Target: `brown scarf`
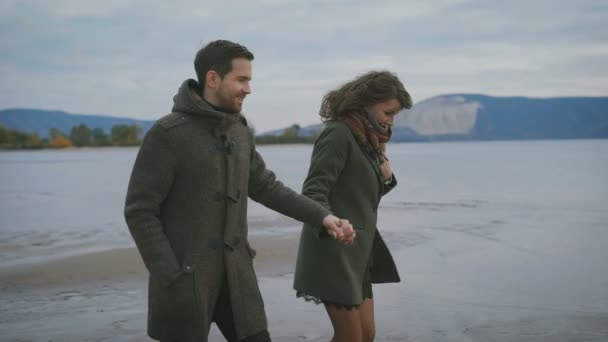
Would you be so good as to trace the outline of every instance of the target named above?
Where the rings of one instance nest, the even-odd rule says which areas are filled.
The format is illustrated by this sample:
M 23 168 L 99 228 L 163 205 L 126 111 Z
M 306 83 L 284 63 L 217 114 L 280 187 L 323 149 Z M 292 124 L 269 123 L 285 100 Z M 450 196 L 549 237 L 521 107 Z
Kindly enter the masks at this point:
M 359 144 L 371 157 L 377 160 L 381 164 L 386 160 L 385 151 L 386 143 L 390 140 L 392 133 L 390 126 L 386 134 L 381 133 L 373 128 L 364 114 L 360 113 L 352 113 L 354 114 L 344 116 L 341 120 L 350 128 Z

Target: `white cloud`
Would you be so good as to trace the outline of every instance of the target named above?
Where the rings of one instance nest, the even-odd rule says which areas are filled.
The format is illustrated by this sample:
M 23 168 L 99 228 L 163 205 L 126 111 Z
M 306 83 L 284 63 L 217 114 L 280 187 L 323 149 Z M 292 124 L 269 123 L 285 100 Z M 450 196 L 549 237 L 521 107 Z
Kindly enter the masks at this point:
M 486 93 L 490 95 L 555 96 L 588 95 L 607 95 L 605 81 L 608 77 L 608 25 L 604 23 L 608 8 L 604 1 L 445 1 L 284 1 L 268 0 L 256 2 L 178 1 L 90 1 L 62 0 L 52 1 L 4 1 L 0 5 L 0 70 L 3 76 L 0 80 L 0 108 L 19 106 L 62 109 L 82 113 L 103 113 L 153 119 L 170 110 L 173 95 L 183 79 L 195 77 L 192 63 L 196 50 L 212 39 L 231 39 L 247 46 L 255 53 L 253 93 L 247 100 L 245 110 L 259 132 L 296 123 L 305 124 L 316 122 L 319 103 L 324 92 L 370 69 L 388 69 L 399 74 L 416 101 L 443 93 Z
M 52 1 L 38 0 L 13 0 L 4 2 L 1 13 L 4 14 L 20 14 L 22 10 L 29 11 L 48 17 L 55 20 L 62 20 L 83 17 L 97 17 L 110 15 L 114 12 L 128 7 L 135 1 L 127 0 L 106 0 L 102 1 L 84 0 L 56 0 Z

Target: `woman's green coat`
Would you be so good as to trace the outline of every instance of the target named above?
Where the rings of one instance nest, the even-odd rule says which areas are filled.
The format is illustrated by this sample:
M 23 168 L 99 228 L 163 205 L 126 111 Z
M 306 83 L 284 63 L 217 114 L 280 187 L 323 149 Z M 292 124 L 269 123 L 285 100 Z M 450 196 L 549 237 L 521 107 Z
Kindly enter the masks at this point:
M 396 185 L 395 179 L 386 186 L 380 171 L 378 162 L 363 151 L 349 128 L 342 121 L 329 121 L 317 140 L 313 150 L 309 172 L 303 186 L 303 194 L 316 201 L 332 211 L 336 216 L 348 219 L 356 230 L 357 235 L 353 245 L 345 245 L 333 239 L 327 238 L 327 233 L 318 226 L 304 224 L 301 235 L 294 281 L 294 289 L 302 294 L 326 301 L 349 305 L 359 305 L 363 299 L 361 291 L 364 274 L 370 266 L 372 283 L 400 282 L 399 276 L 392 257 L 385 243 L 377 229 L 377 211 L 381 197 Z

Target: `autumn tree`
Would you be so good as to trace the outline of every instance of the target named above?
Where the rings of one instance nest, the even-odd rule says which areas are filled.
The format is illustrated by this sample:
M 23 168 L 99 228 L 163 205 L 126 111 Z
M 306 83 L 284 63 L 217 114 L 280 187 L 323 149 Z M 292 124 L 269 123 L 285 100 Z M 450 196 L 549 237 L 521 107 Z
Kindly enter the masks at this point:
M 49 135 L 50 139 L 48 146 L 51 148 L 64 148 L 71 147 L 72 143 L 70 139 L 65 136 L 59 129 L 55 128 L 51 128 L 49 131 Z

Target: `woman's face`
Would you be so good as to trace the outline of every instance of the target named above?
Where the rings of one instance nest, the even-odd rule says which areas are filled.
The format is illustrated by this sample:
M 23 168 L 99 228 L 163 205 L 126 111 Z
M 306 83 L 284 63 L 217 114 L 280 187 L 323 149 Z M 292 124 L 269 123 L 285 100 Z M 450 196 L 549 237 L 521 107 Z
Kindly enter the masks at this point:
M 378 124 L 384 128 L 387 128 L 393 125 L 395 116 L 402 110 L 400 102 L 395 98 L 391 99 L 377 103 L 368 107 L 368 110 L 375 115 Z

